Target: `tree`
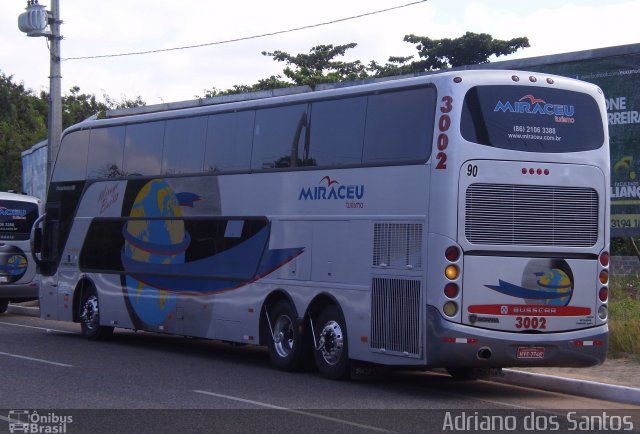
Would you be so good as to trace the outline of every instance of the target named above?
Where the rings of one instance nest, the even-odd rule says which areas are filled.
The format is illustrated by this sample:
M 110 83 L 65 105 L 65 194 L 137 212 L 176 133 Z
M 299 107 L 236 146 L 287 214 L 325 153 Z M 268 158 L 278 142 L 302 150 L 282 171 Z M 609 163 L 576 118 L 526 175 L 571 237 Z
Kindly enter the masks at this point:
M 486 33 L 479 33 L 468 32 L 461 37 L 453 39 L 446 38 L 437 40 L 422 36 L 418 36 L 411 34 L 405 36 L 404 41 L 415 44 L 420 60 L 412 61 L 413 57 L 390 57 L 387 65 L 380 65 L 374 62 L 370 62 L 369 69 L 377 76 L 384 76 L 431 71 L 466 65 L 488 63 L 491 55 L 500 56 L 511 54 L 522 48 L 530 47 L 528 38 L 520 37 L 507 40 L 499 40 Z
M 343 56 L 347 50 L 356 47 L 356 42 L 335 46 L 331 44 L 312 47 L 308 54 L 299 54 L 294 56 L 283 51 L 261 52 L 266 56 L 271 56 L 274 60 L 287 63 L 282 73 L 296 85 L 308 85 L 312 87 L 320 83 L 347 81 L 369 77 L 365 66 L 359 61 L 347 62 L 333 60 L 338 56 Z

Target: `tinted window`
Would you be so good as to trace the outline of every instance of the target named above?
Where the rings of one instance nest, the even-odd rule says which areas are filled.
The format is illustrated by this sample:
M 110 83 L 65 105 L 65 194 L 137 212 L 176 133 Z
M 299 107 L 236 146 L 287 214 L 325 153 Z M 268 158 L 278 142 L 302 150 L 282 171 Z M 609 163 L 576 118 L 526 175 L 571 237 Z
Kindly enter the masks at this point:
M 312 160 L 316 165 L 321 166 L 352 165 L 361 163 L 367 100 L 366 96 L 346 99 L 312 103 L 310 133 L 310 144 L 303 155 L 303 160 Z
M 197 117 L 195 118 L 188 118 L 171 120 L 167 121 L 165 133 L 164 150 L 162 169 L 162 174 L 174 174 L 198 172 L 202 171 L 204 154 L 205 154 L 205 139 L 207 127 L 207 117 Z
M 161 173 L 161 162 L 163 146 L 164 131 L 165 121 L 128 125 L 126 129 L 126 138 L 124 154 L 124 171 L 129 175 L 157 175 Z
M 246 111 L 246 112 L 228 113 L 213 115 L 209 117 L 208 126 L 204 167 L 205 171 L 223 171 L 246 170 L 250 167 L 255 111 Z
M 123 172 L 123 155 L 124 147 L 125 127 L 121 126 L 117 127 L 110 127 L 91 130 L 89 153 L 87 167 L 87 177 L 92 178 L 110 178 L 123 176 L 127 175 Z
M 423 88 L 368 96 L 368 101 L 363 163 L 385 163 L 407 161 L 426 160 L 430 152 L 430 144 L 432 139 L 435 110 L 435 90 L 431 88 Z
M 0 203 L 0 240 L 26 240 L 30 238 L 30 233 L 32 226 L 38 215 L 38 208 L 37 204 L 26 202 L 7 200 L 2 200 Z
M 251 169 L 258 169 L 296 167 L 314 164 L 311 160 L 303 161 L 304 145 L 306 140 L 308 120 L 306 104 L 259 110 L 256 113 Z
M 596 149 L 604 144 L 604 134 L 601 117 L 596 101 L 588 95 L 571 91 L 528 86 L 478 86 L 469 90 L 464 100 L 461 124 L 461 134 L 468 141 L 499 148 L 533 152 L 572 152 Z
M 87 159 L 89 139 L 89 130 L 75 131 L 64 136 L 59 149 L 52 178 L 52 182 L 60 181 L 81 180 L 85 179 L 87 163 Z

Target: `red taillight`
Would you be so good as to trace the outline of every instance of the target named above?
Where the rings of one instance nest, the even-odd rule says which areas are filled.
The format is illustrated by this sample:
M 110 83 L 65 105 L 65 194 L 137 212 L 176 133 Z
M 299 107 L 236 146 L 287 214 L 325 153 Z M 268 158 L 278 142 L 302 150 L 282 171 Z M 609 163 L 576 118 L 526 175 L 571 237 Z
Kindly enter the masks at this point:
M 458 260 L 460 256 L 460 253 L 459 249 L 455 246 L 451 246 L 446 249 L 445 254 L 446 259 L 451 262 L 454 262 Z
M 601 266 L 605 267 L 609 265 L 609 253 L 605 251 L 601 253 L 599 258 Z
M 451 299 L 457 297 L 459 290 L 457 284 L 453 283 L 448 283 L 444 288 L 444 292 L 445 296 Z
M 608 298 L 608 288 L 606 287 L 601 287 L 598 294 L 599 300 L 602 302 L 606 302 Z

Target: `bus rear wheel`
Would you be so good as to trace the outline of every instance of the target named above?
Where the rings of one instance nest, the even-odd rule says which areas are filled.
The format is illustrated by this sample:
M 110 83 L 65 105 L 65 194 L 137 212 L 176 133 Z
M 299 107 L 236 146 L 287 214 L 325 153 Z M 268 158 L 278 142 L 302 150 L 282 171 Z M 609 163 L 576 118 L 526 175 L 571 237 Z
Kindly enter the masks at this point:
M 316 346 L 313 352 L 316 366 L 321 375 L 327 378 L 339 380 L 347 378 L 350 367 L 348 355 L 348 348 L 346 324 L 342 315 L 338 308 L 334 305 L 328 305 L 318 315 L 314 341 Z
M 100 317 L 99 302 L 96 290 L 92 287 L 88 287 L 83 290 L 83 292 L 79 308 L 79 314 L 82 336 L 91 340 L 101 340 L 109 338 L 113 332 L 113 327 L 105 326 L 100 326 Z
M 303 360 L 303 335 L 296 325 L 296 316 L 295 311 L 287 301 L 281 300 L 276 303 L 268 312 L 269 329 L 271 333 L 268 343 L 269 356 L 273 365 L 282 370 L 287 371 L 295 371 L 302 368 Z

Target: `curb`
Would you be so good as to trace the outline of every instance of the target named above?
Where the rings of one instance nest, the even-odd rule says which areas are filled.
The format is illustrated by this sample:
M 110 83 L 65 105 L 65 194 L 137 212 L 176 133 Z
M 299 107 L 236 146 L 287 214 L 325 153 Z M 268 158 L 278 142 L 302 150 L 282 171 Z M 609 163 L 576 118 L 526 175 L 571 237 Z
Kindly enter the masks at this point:
M 27 316 L 38 317 L 40 316 L 40 311 L 38 307 L 30 307 L 22 306 L 11 304 L 9 304 L 7 310 L 10 313 L 19 314 Z
M 521 371 L 509 369 L 504 369 L 502 377 L 492 377 L 491 381 L 508 384 L 533 388 L 562 393 L 630 404 L 640 405 L 640 388 L 631 387 L 607 384 L 593 381 L 573 379 L 569 378 Z

